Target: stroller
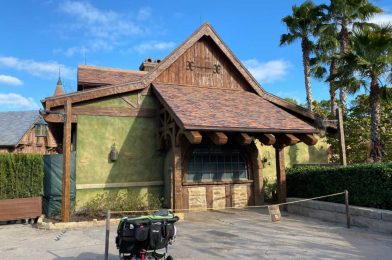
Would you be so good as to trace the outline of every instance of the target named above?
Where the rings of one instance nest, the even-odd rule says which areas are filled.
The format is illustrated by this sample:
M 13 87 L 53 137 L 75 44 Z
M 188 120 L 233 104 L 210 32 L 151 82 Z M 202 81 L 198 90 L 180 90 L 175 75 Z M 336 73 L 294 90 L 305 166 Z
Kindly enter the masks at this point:
M 116 245 L 119 251 L 120 259 L 127 260 L 135 259 L 138 260 L 157 260 L 161 259 L 172 260 L 172 256 L 168 255 L 168 244 L 171 244 L 175 238 L 176 234 L 176 230 L 174 223 L 178 221 L 178 217 L 175 217 L 172 213 L 165 209 L 162 209 L 154 214 L 141 216 L 126 216 L 121 219 L 117 229 Z M 166 249 L 163 254 L 156 251 L 160 249 Z

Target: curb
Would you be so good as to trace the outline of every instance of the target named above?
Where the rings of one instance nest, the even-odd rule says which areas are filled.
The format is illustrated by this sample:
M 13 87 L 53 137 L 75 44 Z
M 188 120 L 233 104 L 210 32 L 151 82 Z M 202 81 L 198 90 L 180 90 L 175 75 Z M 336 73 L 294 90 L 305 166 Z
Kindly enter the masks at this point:
M 45 216 L 41 216 L 38 220 L 36 226 L 39 229 L 51 230 L 66 229 L 80 228 L 91 227 L 96 227 L 105 226 L 106 222 L 106 220 L 100 220 L 94 219 L 91 221 L 69 222 L 60 222 L 56 223 L 48 222 L 43 222 Z M 113 225 L 118 225 L 119 222 L 121 218 L 111 218 L 110 220 L 110 224 Z M 184 213 L 176 213 L 175 216 L 179 217 L 179 221 L 184 221 L 184 217 L 185 219 Z

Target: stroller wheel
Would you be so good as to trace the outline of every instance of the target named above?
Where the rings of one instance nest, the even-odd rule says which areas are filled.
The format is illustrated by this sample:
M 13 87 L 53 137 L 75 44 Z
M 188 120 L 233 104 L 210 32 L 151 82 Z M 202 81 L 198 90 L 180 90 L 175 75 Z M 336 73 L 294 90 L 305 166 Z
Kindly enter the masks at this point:
M 174 260 L 174 258 L 170 255 L 169 254 L 166 258 L 166 260 Z

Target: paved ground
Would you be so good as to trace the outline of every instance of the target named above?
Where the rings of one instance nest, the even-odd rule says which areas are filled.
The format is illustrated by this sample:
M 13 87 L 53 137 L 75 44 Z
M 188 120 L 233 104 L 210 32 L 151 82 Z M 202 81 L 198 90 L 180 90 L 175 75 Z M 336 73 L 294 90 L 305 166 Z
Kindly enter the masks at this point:
M 271 223 L 265 211 L 259 210 L 227 210 L 219 212 L 213 212 L 193 213 L 187 217 L 186 221 L 177 224 L 178 230 L 177 240 L 170 248 L 170 253 L 177 259 L 338 259 L 392 259 L 392 236 L 386 234 L 370 233 L 363 229 L 353 228 L 349 230 L 342 226 L 313 220 L 293 215 L 285 215 L 280 223 Z M 0 225 L 0 259 L 52 259 L 56 260 L 75 259 L 103 259 L 105 231 L 103 227 L 98 228 L 69 230 L 64 233 L 58 230 L 38 230 L 28 225 L 14 224 L 14 225 Z M 116 227 L 112 225 L 110 251 L 110 259 L 118 259 L 114 241 Z M 59 240 L 54 239 L 62 234 Z

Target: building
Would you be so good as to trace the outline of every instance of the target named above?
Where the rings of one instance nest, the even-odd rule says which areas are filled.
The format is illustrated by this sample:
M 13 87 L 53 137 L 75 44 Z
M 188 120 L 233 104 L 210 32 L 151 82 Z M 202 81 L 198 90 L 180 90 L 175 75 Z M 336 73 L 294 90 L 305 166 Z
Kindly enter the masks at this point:
M 46 123 L 40 115 L 38 110 L 33 111 L 18 111 L 0 112 L 0 153 L 31 153 L 48 154 L 56 152 L 57 143 Z
M 279 200 L 284 201 L 286 197 L 284 148 L 303 143 L 307 146 L 317 144 L 316 131 L 314 125 L 315 115 L 301 107 L 266 92 L 223 42 L 210 25 L 205 23 L 162 61 L 149 59 L 142 63 L 139 71 L 87 66 L 78 66 L 78 90 L 73 93 L 56 95 L 42 100 L 45 111 L 44 119 L 52 125 L 64 130 L 64 157 L 68 159 L 71 149 L 76 151 L 76 200 L 79 207 L 97 194 L 104 192 L 118 192 L 128 189 L 148 194 L 163 194 L 166 206 L 176 209 L 191 209 L 219 208 L 235 206 L 258 205 L 263 203 L 263 165 L 268 159 L 261 153 L 264 146 L 274 153 L 268 158 L 275 158 Z

